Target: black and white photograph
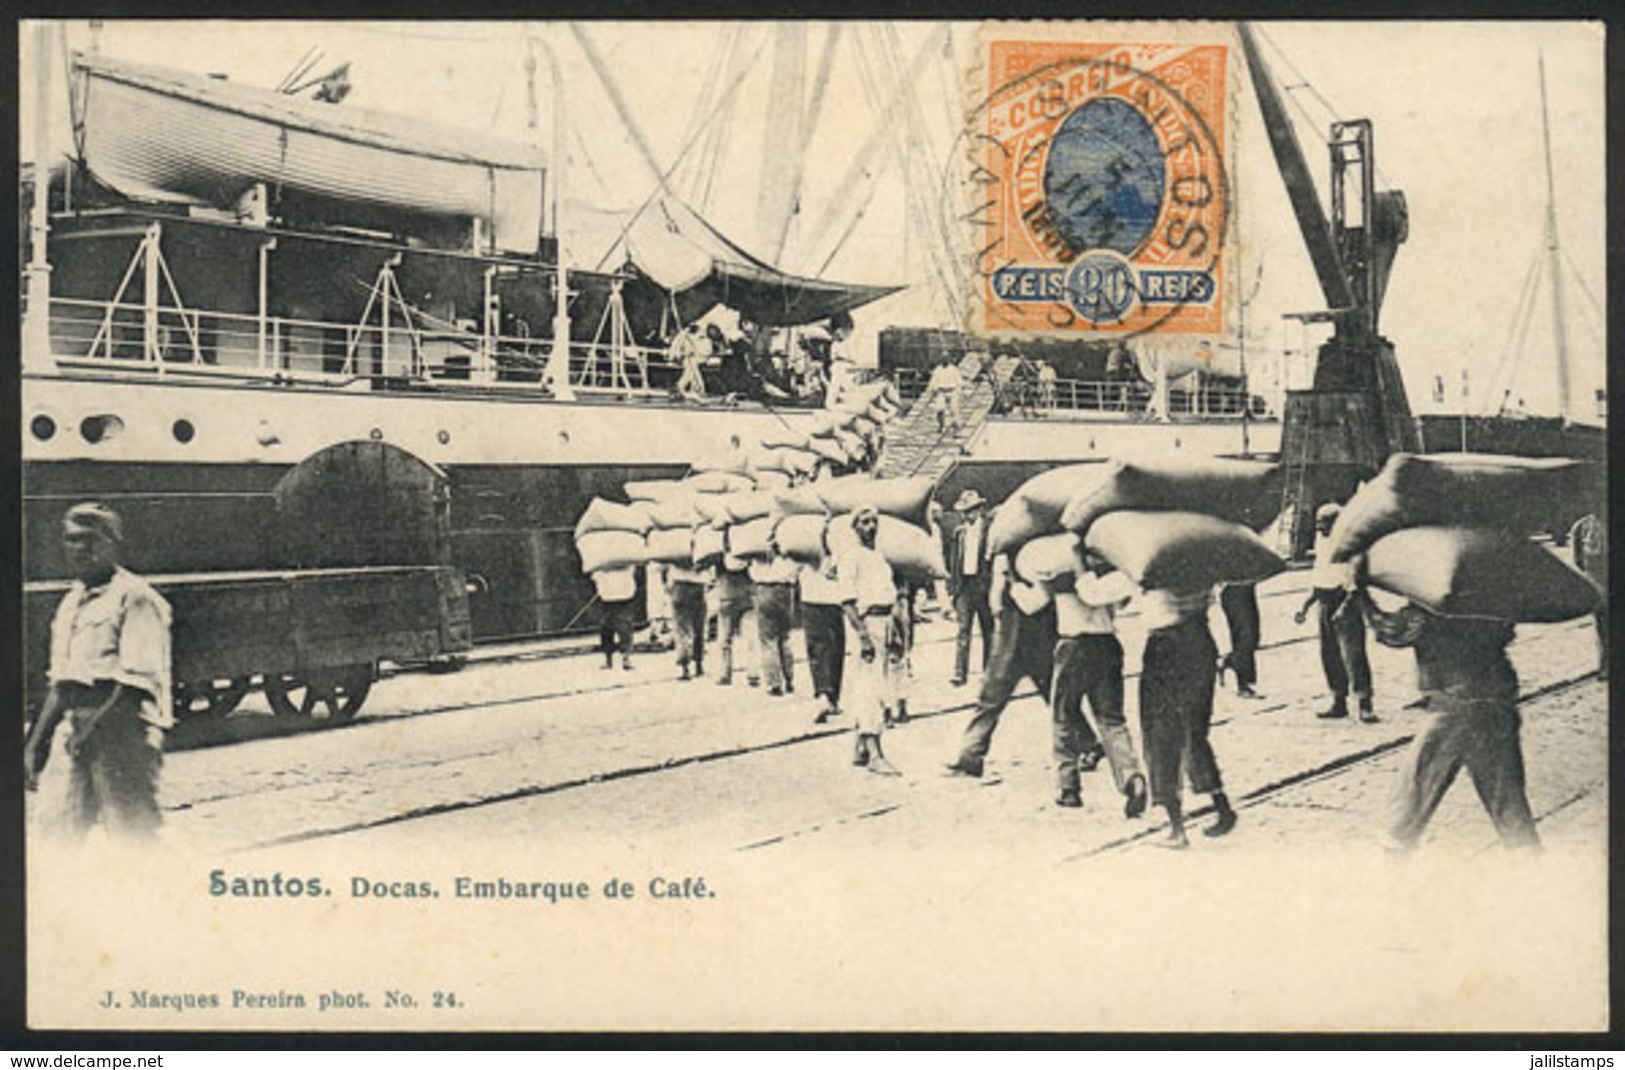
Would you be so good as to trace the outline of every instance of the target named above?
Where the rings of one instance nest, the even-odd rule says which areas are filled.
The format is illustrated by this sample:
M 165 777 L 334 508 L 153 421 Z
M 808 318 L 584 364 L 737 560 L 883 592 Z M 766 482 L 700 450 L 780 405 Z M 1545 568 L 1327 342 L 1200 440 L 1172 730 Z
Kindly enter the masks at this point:
M 1610 1032 L 1605 26 L 1591 21 L 692 21 L 24 19 L 18 26 L 21 693 L 28 1028 L 119 1033 L 868 1032 L 1599 1034 Z

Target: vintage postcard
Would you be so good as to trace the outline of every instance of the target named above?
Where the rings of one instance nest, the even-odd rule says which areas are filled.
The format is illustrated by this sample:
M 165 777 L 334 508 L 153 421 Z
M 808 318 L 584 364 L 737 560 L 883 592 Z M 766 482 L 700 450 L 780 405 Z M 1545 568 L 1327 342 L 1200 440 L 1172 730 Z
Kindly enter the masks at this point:
M 134 1031 L 858 1030 L 1608 1032 L 1609 1016 L 1604 30 L 1599 23 L 57 21 L 20 25 L 21 420 L 28 1024 L 35 1029 Z

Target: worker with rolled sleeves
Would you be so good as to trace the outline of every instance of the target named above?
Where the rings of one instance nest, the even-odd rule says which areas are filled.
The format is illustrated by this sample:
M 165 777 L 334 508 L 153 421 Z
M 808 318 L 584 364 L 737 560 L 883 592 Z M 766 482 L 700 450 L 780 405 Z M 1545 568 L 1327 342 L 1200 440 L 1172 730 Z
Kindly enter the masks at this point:
M 1358 702 L 1360 721 L 1375 724 L 1379 719 L 1373 710 L 1372 679 L 1367 653 L 1364 608 L 1366 596 L 1356 580 L 1359 559 L 1333 563 L 1330 552 L 1330 533 L 1342 509 L 1338 504 L 1330 502 L 1321 505 L 1315 515 L 1314 564 L 1310 576 L 1311 592 L 1303 605 L 1294 615 L 1294 621 L 1302 626 L 1312 605 L 1318 607 L 1319 649 L 1324 674 L 1333 697 L 1332 706 L 1316 715 L 1324 720 L 1348 717 L 1348 695 L 1351 688 Z
M 75 579 L 60 604 L 51 625 L 49 689 L 43 706 L 24 743 L 24 786 L 33 791 L 51 754 L 53 735 L 66 723 L 63 746 L 69 768 L 60 813 L 45 818 L 48 830 L 82 837 L 99 823 L 114 837 L 147 838 L 157 833 L 161 820 L 157 799 L 165 731 L 173 727 L 171 680 L 171 616 L 169 603 L 144 580 L 120 566 L 123 526 L 118 514 L 101 503 L 80 503 L 66 512 L 62 532 L 64 557 Z
M 859 657 L 845 677 L 849 710 L 856 719 L 853 764 L 880 775 L 897 776 L 901 773 L 884 755 L 881 738 L 885 725 L 888 688 L 885 652 L 900 597 L 890 563 L 876 547 L 879 513 L 871 506 L 854 512 L 851 523 L 856 534 L 856 544 L 843 549 L 836 566 L 843 589 L 843 611 L 859 645 Z

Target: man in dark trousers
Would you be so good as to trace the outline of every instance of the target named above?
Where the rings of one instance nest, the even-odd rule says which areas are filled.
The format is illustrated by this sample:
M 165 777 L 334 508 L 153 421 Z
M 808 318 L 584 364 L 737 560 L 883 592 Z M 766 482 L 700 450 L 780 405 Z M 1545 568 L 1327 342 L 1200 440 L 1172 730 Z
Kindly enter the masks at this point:
M 834 557 L 828 553 L 818 565 L 803 564 L 799 578 L 802 614 L 806 652 L 815 695 L 823 701 L 814 721 L 820 724 L 839 714 L 845 656 L 845 623 L 842 606 L 843 594 Z
M 1505 651 L 1515 632 L 1511 622 L 1492 618 L 1451 617 L 1433 614 L 1412 603 L 1388 615 L 1368 603 L 1367 609 L 1385 645 L 1413 647 L 1418 669 L 1418 684 L 1430 711 L 1428 723 L 1405 754 L 1400 771 L 1396 816 L 1390 830 L 1393 846 L 1406 850 L 1415 847 L 1460 769 L 1465 768 L 1505 847 L 1538 848 L 1539 838 L 1528 799 L 1520 735 L 1517 676 Z
M 963 733 L 959 756 L 945 767 L 945 775 L 978 778 L 983 774 L 985 761 L 996 726 L 1022 676 L 1031 679 L 1044 701 L 1049 702 L 1057 633 L 1055 608 L 1048 592 L 1009 575 L 1009 556 L 1001 553 L 993 562 L 992 597 L 998 607 L 993 634 L 992 652 L 979 692 L 976 711 Z
M 950 538 L 946 563 L 948 592 L 952 600 L 957 625 L 953 686 L 963 686 L 968 678 L 970 649 L 973 627 L 979 625 L 982 639 L 982 670 L 987 671 L 992 646 L 993 618 L 990 594 L 992 568 L 987 541 L 988 524 L 981 495 L 973 489 L 962 492 L 954 507 L 959 521 Z
M 1332 706 L 1316 715 L 1324 720 L 1348 717 L 1348 693 L 1352 689 L 1358 701 L 1360 721 L 1373 724 L 1379 720 L 1373 709 L 1372 680 L 1366 649 L 1366 633 L 1362 606 L 1366 596 L 1354 581 L 1359 561 L 1335 563 L 1330 560 L 1330 533 L 1342 508 L 1335 503 L 1325 503 L 1317 511 L 1313 569 L 1310 576 L 1311 592 L 1293 618 L 1298 625 L 1305 623 L 1310 606 L 1318 606 L 1320 656 L 1325 677 L 1332 694 Z
M 1193 792 L 1211 794 L 1216 815 L 1213 823 L 1203 833 L 1213 838 L 1232 831 L 1238 818 L 1229 801 L 1209 738 L 1216 678 L 1207 668 L 1216 661 L 1216 648 L 1207 624 L 1207 612 L 1213 601 L 1210 588 L 1187 591 L 1150 590 L 1142 597 L 1142 618 L 1147 634 L 1142 659 L 1139 695 L 1142 736 L 1150 783 L 1151 801 L 1164 808 L 1169 820 L 1169 834 L 1158 846 L 1182 849 L 1188 846 L 1182 802 L 1181 774 L 1188 778 Z
M 1220 660 L 1218 672 L 1221 683 L 1227 669 L 1235 675 L 1238 696 L 1248 698 L 1262 698 L 1254 686 L 1257 681 L 1256 653 L 1260 645 L 1261 633 L 1260 616 L 1255 585 L 1250 582 L 1223 585 L 1219 596 L 1220 606 L 1226 620 L 1230 637 L 1230 651 Z

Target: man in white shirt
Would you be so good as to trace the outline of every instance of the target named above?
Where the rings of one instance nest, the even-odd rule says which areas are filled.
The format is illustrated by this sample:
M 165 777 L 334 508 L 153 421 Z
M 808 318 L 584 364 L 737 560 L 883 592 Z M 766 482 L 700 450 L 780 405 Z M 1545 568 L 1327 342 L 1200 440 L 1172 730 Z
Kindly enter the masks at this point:
M 1302 607 L 1294 615 L 1295 623 L 1302 625 L 1311 606 L 1318 606 L 1319 649 L 1324 674 L 1333 697 L 1332 706 L 1316 715 L 1324 720 L 1348 717 L 1347 697 L 1351 688 L 1357 698 L 1361 722 L 1376 723 L 1379 719 L 1374 712 L 1371 674 L 1367 654 L 1363 604 L 1365 596 L 1356 583 L 1358 559 L 1338 563 L 1330 560 L 1330 533 L 1342 509 L 1336 503 L 1321 504 L 1315 515 L 1314 563 L 1310 576 L 1311 592 Z
M 635 566 L 627 566 L 622 568 L 605 568 L 592 573 L 601 608 L 600 645 L 605 658 L 604 669 L 613 669 L 615 652 L 620 651 L 623 670 L 632 669 L 630 654 L 632 650 L 634 606 L 637 588 Z
M 24 784 L 32 791 L 51 753 L 52 738 L 60 724 L 68 724 L 63 746 L 70 761 L 63 814 L 53 816 L 65 832 L 81 836 L 100 823 L 113 835 L 146 838 L 155 834 L 161 822 L 157 800 L 164 732 L 173 726 L 171 682 L 170 606 L 148 583 L 118 565 L 123 536 L 121 518 L 111 509 L 98 503 L 83 503 L 70 509 L 63 520 L 63 555 L 75 578 L 56 613 L 51 626 L 50 686 L 40 713 L 24 744 Z
M 1111 568 L 1096 555 L 1088 553 L 1075 574 L 1057 582 L 1055 594 L 1057 640 L 1051 696 L 1054 725 L 1054 749 L 1059 787 L 1058 806 L 1081 807 L 1081 772 L 1093 770 L 1098 762 L 1097 749 L 1103 746 L 1118 792 L 1126 798 L 1125 815 L 1133 819 L 1142 815 L 1147 803 L 1147 782 L 1139 764 L 1124 715 L 1123 650 L 1115 632 L 1115 613 L 1136 594 L 1136 587 L 1124 574 Z M 1098 740 L 1081 711 L 1086 696 L 1098 728 Z
M 859 644 L 859 656 L 846 680 L 849 708 L 856 718 L 854 764 L 879 775 L 898 776 L 901 772 L 884 756 L 880 738 L 885 726 L 888 683 L 885 674 L 885 646 L 898 601 L 898 591 L 891 565 L 875 546 L 879 523 L 877 510 L 866 506 L 853 514 L 852 522 L 858 544 L 843 551 L 836 567 L 843 589 L 843 612 Z

